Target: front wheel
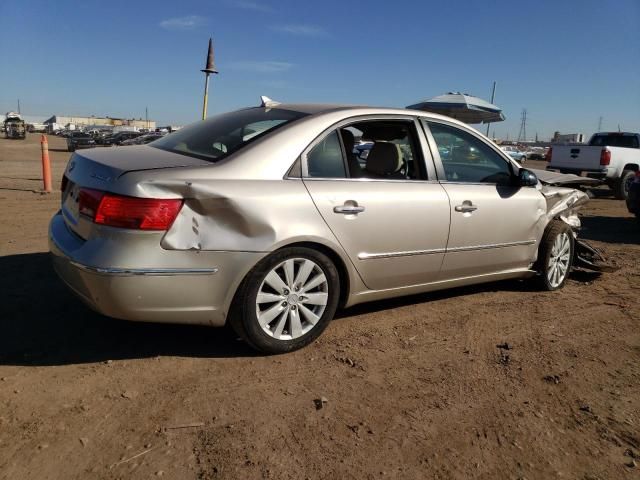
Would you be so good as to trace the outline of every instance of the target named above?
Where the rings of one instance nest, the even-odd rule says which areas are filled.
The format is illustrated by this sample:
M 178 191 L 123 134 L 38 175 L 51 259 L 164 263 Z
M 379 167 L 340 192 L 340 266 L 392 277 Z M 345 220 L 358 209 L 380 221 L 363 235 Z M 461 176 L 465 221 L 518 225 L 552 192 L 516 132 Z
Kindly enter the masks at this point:
M 574 242 L 573 233 L 570 227 L 562 221 L 555 220 L 548 227 L 544 234 L 539 247 L 538 259 L 536 267 L 538 274 L 537 278 L 539 286 L 544 290 L 552 291 L 557 290 L 563 287 L 567 280 L 572 266 L 574 251 Z
M 267 353 L 282 353 L 302 348 L 316 339 L 326 327 L 335 314 L 340 294 L 340 282 L 339 275 L 333 262 L 324 254 L 306 247 L 290 247 L 278 251 L 259 262 L 247 276 L 238 290 L 229 320 L 235 332 L 257 350 Z

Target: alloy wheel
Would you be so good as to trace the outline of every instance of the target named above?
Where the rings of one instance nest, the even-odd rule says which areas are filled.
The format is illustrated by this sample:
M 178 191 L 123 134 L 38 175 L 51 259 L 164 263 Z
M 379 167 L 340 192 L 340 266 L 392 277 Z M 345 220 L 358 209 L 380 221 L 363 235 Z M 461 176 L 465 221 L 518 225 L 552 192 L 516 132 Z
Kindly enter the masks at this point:
M 549 258 L 546 275 L 551 287 L 556 288 L 563 283 L 564 280 L 568 273 L 571 257 L 571 242 L 569 236 L 565 231 L 556 237 Z
M 313 329 L 322 316 L 327 306 L 329 298 L 329 283 L 325 274 L 320 266 L 313 261 L 305 258 L 290 258 L 279 264 L 267 273 L 258 291 L 256 299 L 256 314 L 258 322 L 265 333 L 278 340 L 291 340 L 301 337 Z

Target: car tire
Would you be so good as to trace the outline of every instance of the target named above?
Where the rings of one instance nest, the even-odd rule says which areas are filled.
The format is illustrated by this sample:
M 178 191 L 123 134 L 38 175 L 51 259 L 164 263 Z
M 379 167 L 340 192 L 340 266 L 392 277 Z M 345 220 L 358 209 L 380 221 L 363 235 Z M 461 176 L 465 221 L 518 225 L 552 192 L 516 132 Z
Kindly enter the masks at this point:
M 526 155 L 523 155 L 521 158 L 520 163 L 523 164 L 527 161 L 527 159 Z
M 277 251 L 260 261 L 247 275 L 238 289 L 229 316 L 229 322 L 234 331 L 253 348 L 264 353 L 273 354 L 285 353 L 299 349 L 313 342 L 324 330 L 335 314 L 340 296 L 340 279 L 336 267 L 326 255 L 313 249 L 305 247 L 289 247 Z
M 613 184 L 611 188 L 613 189 L 615 198 L 617 199 L 626 200 L 628 196 L 628 191 L 629 187 L 635 176 L 635 172 L 631 170 L 623 170 L 621 177 Z
M 565 285 L 573 264 L 574 248 L 574 240 L 573 233 L 570 227 L 562 221 L 554 220 L 549 225 L 543 235 L 539 248 L 538 255 L 538 259 L 534 268 L 537 272 L 536 278 L 538 285 L 542 290 L 551 291 L 560 289 Z

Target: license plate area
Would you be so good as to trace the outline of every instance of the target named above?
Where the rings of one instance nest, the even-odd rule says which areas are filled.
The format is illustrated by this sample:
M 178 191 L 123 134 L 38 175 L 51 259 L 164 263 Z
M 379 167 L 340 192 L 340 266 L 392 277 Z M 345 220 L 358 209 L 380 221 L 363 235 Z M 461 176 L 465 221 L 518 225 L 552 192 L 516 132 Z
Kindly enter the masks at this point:
M 77 225 L 79 218 L 79 193 L 80 189 L 78 185 L 70 181 L 69 180 L 67 186 L 63 194 L 62 209 L 63 214 L 66 220 L 73 225 Z

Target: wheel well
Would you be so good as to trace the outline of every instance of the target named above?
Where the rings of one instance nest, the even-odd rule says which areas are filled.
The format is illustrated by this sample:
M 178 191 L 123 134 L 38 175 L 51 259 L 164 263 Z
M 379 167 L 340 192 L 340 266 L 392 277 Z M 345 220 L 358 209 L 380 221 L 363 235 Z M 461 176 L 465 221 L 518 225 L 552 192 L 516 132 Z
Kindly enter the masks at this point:
M 313 249 L 321 252 L 330 258 L 336 267 L 339 275 L 341 288 L 340 291 L 339 308 L 343 307 L 348 297 L 350 290 L 350 282 L 347 268 L 341 257 L 331 248 L 319 243 L 313 242 L 297 242 L 299 243 L 288 244 L 281 247 L 280 249 L 292 247 L 304 247 Z
M 623 167 L 623 170 L 631 170 L 635 172 L 637 172 L 639 169 L 638 165 L 634 164 L 628 164 Z

